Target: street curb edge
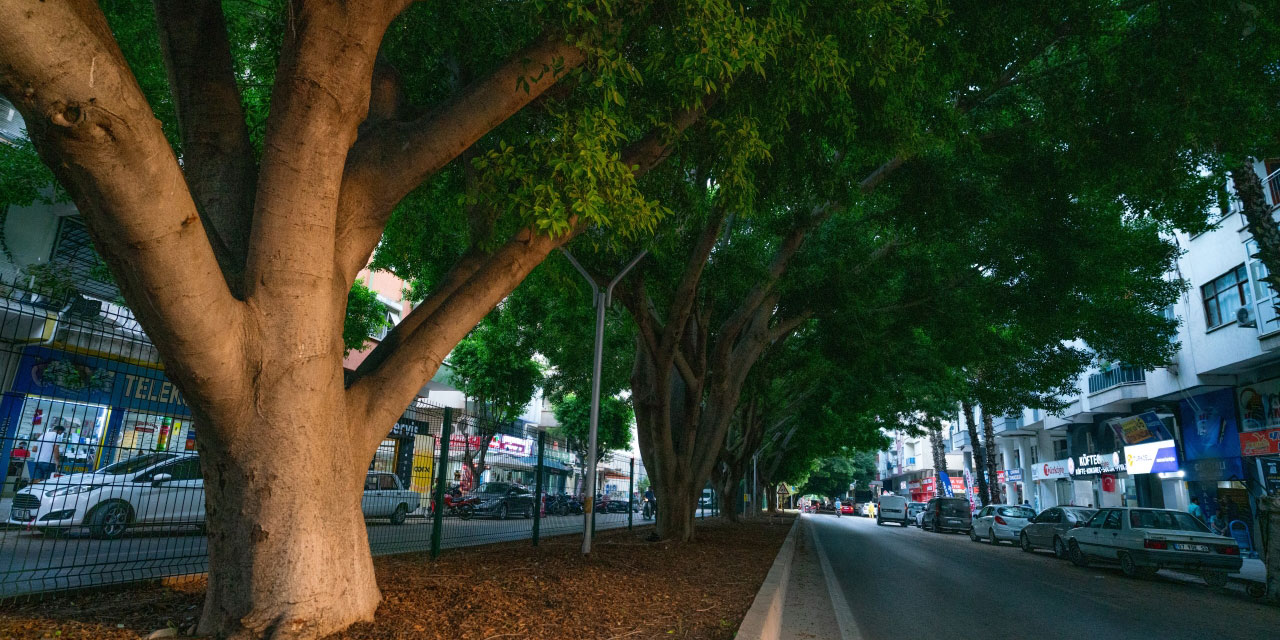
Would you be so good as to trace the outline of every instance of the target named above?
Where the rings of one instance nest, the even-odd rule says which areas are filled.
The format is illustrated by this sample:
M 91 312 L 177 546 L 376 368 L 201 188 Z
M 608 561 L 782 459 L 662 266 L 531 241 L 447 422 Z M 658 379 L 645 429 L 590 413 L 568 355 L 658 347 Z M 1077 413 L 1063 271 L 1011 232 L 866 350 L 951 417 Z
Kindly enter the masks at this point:
M 750 608 L 744 617 L 735 636 L 739 639 L 764 640 L 774 640 L 780 637 L 783 605 L 792 565 L 795 555 L 796 537 L 799 529 L 801 518 L 796 516 L 791 529 L 783 543 Z

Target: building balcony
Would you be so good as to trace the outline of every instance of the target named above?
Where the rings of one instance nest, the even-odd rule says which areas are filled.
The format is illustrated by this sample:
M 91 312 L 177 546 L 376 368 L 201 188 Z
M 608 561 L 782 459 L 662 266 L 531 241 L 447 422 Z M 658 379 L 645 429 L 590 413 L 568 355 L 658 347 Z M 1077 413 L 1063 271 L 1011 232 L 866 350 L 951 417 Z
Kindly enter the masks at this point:
M 1148 397 L 1145 379 L 1145 371 L 1128 365 L 1091 375 L 1089 379 L 1091 413 L 1114 413 L 1127 411 L 1134 404 Z
M 1118 386 L 1145 383 L 1145 370 L 1127 365 L 1122 365 L 1108 370 L 1090 375 L 1088 379 L 1088 388 L 1090 396 Z
M 952 434 L 950 440 L 950 446 L 949 451 L 962 451 L 964 448 L 972 446 L 971 440 L 967 430 L 962 430 Z

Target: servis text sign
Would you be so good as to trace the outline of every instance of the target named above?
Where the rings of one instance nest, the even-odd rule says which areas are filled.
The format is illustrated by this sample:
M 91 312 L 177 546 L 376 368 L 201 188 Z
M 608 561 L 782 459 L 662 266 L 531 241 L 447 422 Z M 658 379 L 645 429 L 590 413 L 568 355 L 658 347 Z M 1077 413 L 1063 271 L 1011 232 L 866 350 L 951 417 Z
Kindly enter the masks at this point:
M 1068 468 L 1068 459 L 1064 459 L 1054 461 L 1032 464 L 1032 480 L 1042 480 L 1062 478 L 1069 478 L 1070 474 Z

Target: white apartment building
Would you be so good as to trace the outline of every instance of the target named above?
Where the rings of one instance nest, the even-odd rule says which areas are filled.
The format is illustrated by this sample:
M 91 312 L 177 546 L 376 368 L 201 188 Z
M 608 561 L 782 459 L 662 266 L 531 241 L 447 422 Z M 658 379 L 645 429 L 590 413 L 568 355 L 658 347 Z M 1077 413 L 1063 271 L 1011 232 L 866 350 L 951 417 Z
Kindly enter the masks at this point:
M 994 419 L 1002 498 L 1008 502 L 1030 501 L 1038 510 L 1061 504 L 1105 506 L 1125 505 L 1187 509 L 1192 497 L 1198 498 L 1207 516 L 1222 510 L 1233 523 L 1235 537 L 1256 541 L 1257 498 L 1280 489 L 1280 319 L 1275 311 L 1276 293 L 1262 281 L 1266 268 L 1252 257 L 1256 248 L 1236 203 L 1214 229 L 1194 236 L 1177 232 L 1174 239 L 1183 252 L 1171 277 L 1182 278 L 1191 286 L 1165 313 L 1179 320 L 1178 353 L 1166 366 L 1148 371 L 1116 363 L 1084 372 L 1067 409 L 1057 416 L 1031 409 Z M 1255 164 L 1274 215 L 1280 215 L 1280 159 Z M 951 443 L 964 454 L 966 471 L 972 468 L 972 449 L 963 430 Z
M 887 433 L 892 441 L 890 449 L 877 453 L 877 480 L 881 482 L 883 490 L 908 497 L 911 501 L 925 501 L 937 494 L 938 487 L 932 446 L 928 435 L 914 435 L 900 431 Z M 951 438 L 952 425 L 945 425 L 944 430 L 944 445 L 948 475 L 951 479 L 953 490 L 957 496 L 963 493 L 963 462 L 961 454 L 952 451 L 945 445 Z

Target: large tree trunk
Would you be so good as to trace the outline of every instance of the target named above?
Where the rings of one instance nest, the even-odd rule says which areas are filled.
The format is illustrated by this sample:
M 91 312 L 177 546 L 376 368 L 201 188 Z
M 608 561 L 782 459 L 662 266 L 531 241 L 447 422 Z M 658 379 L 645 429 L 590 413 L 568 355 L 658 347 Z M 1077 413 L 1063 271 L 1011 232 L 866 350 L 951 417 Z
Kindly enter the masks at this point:
M 777 485 L 772 485 L 765 488 L 766 490 L 766 497 L 767 507 L 770 514 L 775 514 L 779 513 L 777 491 Z
M 1243 214 L 1246 220 L 1247 229 L 1258 244 L 1257 258 L 1267 267 L 1268 274 L 1264 279 L 1273 290 L 1280 292 L 1280 229 L 1271 213 L 1271 207 L 1267 204 L 1264 192 L 1264 186 L 1255 171 L 1251 160 L 1246 160 L 1230 173 L 1237 195 L 1241 201 Z
M 1002 496 L 1001 488 L 996 481 L 998 477 L 995 453 L 995 445 L 993 419 L 984 407 L 983 416 L 983 426 L 986 470 L 988 475 L 990 492 L 988 499 L 988 504 L 1002 502 Z
M 308 426 L 341 414 L 341 408 L 330 406 L 299 389 L 291 389 L 280 397 L 269 398 L 259 405 L 270 413 L 261 421 L 239 426 L 242 436 L 227 443 L 211 442 L 204 429 L 199 430 L 208 514 L 209 582 L 199 632 L 220 637 L 318 638 L 360 621 L 371 621 L 380 598 L 374 574 L 360 503 L 369 456 L 352 451 L 351 443 L 316 436 Z
M 972 451 L 972 467 L 978 490 L 978 495 L 983 507 L 991 503 L 991 494 L 985 467 L 987 461 L 983 455 L 984 450 L 975 418 L 974 406 L 967 401 L 962 404 L 967 429 L 970 436 Z

